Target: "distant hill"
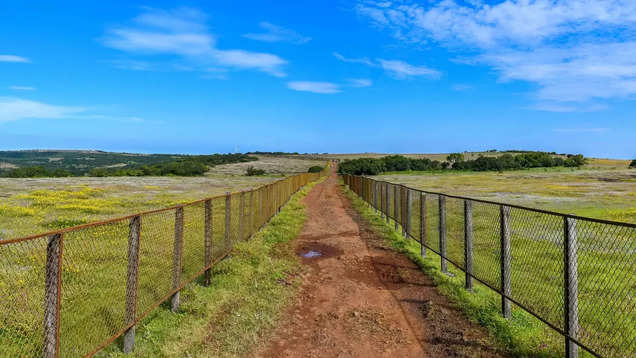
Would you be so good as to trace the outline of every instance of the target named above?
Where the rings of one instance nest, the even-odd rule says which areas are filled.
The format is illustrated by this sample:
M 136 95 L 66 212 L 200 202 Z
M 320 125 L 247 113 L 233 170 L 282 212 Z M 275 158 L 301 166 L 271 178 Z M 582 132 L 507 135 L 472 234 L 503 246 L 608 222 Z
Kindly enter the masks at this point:
M 200 155 L 163 154 L 120 153 L 89 150 L 25 150 L 21 151 L 0 151 L 0 177 L 39 177 L 90 176 L 154 176 L 173 175 L 184 176 L 201 175 L 214 165 L 255 161 L 259 158 L 240 153 Z
M 22 150 L 20 151 L 0 151 L 0 173 L 4 172 L 17 168 L 42 166 L 48 171 L 52 171 L 60 169 L 65 170 L 74 175 L 82 175 L 95 168 L 131 168 L 143 165 L 150 165 L 189 157 L 185 155 L 157 154 L 117 153 L 92 150 Z

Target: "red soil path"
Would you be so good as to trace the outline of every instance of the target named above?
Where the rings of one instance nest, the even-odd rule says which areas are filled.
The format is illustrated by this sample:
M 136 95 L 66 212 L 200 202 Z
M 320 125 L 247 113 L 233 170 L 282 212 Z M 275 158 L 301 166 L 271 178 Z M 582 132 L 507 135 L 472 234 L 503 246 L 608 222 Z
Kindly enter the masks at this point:
M 471 323 L 436 290 L 431 280 L 409 259 L 389 249 L 381 238 L 377 237 L 340 192 L 336 176 L 333 172 L 327 180 L 313 188 L 304 200 L 307 206 L 308 218 L 296 243 L 296 251 L 301 255 L 311 251 L 320 252 L 322 256 L 302 259 L 307 269 L 302 276 L 302 282 L 297 300 L 288 310 L 267 344 L 252 355 L 258 357 L 497 357 L 502 354 L 495 350 L 483 329 Z

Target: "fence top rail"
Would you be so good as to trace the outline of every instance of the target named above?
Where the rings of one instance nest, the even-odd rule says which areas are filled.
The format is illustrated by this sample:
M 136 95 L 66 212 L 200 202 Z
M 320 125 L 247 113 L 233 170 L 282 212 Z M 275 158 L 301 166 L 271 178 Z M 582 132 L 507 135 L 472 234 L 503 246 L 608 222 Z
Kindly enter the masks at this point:
M 378 182 L 402 187 L 422 193 L 434 195 L 439 195 L 455 199 L 468 200 L 481 203 L 505 206 L 518 209 L 531 211 L 544 214 L 552 215 L 579 220 L 604 224 L 613 225 L 631 228 L 636 228 L 636 223 L 621 222 L 603 219 L 594 218 L 562 213 L 543 209 L 529 207 L 513 204 L 482 199 L 461 196 L 413 188 L 402 184 L 379 180 L 364 176 L 346 174 L 353 177 L 357 177 L 369 179 Z
M 38 239 L 58 234 L 62 234 L 84 229 L 128 220 L 137 216 L 143 216 L 168 211 L 174 210 L 178 208 L 190 206 L 207 201 L 248 192 L 259 190 L 301 175 L 317 175 L 321 176 L 325 173 L 324 169 L 321 173 L 299 173 L 292 175 L 252 188 L 217 195 L 193 201 L 164 208 L 155 209 L 126 215 L 105 220 L 87 223 L 70 227 L 27 236 L 4 240 L 0 240 L 0 246 Z

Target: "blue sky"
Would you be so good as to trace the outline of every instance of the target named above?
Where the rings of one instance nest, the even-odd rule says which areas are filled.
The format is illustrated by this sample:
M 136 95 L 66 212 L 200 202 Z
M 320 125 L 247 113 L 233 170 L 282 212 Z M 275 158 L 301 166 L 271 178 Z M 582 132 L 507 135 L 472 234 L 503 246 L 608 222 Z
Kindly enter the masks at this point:
M 630 0 L 386 1 L 320 1 L 168 2 L 2 1 L 0 8 L 0 149 L 58 148 L 165 153 L 201 153 L 243 151 L 356 152 L 439 152 L 498 149 L 527 149 L 586 154 L 590 156 L 628 158 L 636 156 L 636 2 Z

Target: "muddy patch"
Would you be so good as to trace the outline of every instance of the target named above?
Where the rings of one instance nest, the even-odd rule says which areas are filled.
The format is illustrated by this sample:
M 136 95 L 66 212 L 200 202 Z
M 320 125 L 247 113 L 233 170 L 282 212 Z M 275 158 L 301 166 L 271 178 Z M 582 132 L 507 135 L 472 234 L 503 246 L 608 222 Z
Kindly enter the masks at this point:
M 296 254 L 301 257 L 302 261 L 310 262 L 319 260 L 331 257 L 338 257 L 344 252 L 340 249 L 324 244 L 317 242 L 302 242 L 296 249 Z

